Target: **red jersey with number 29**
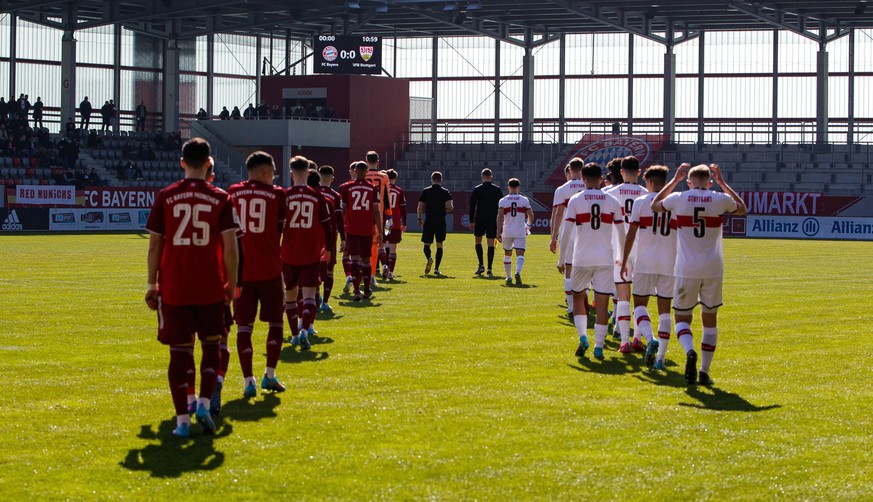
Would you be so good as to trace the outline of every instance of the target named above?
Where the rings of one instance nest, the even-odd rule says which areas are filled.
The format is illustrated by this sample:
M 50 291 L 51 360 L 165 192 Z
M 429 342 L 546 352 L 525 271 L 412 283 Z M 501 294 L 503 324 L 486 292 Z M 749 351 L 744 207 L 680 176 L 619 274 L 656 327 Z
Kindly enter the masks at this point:
M 226 279 L 223 261 L 222 233 L 227 232 L 236 232 L 238 228 L 231 199 L 226 192 L 200 179 L 184 179 L 164 188 L 156 197 L 146 225 L 147 231 L 165 237 L 158 275 L 158 283 L 163 303 L 176 306 L 213 304 L 223 301 Z
M 253 180 L 249 180 L 232 185 L 228 190 L 238 215 L 242 232 L 243 270 L 240 282 L 252 282 L 268 280 L 281 276 L 282 272 L 280 253 L 281 224 L 285 219 L 285 194 L 283 188 Z
M 326 243 L 325 229 L 329 229 L 331 215 L 329 211 L 327 202 L 319 192 L 308 186 L 299 185 L 286 189 L 286 217 L 282 245 L 282 262 L 290 265 L 301 266 L 319 263 Z
M 374 208 L 379 201 L 379 188 L 372 185 L 365 180 L 359 179 L 344 183 L 340 188 L 340 193 L 347 225 L 346 234 L 356 236 L 373 236 L 375 231 Z

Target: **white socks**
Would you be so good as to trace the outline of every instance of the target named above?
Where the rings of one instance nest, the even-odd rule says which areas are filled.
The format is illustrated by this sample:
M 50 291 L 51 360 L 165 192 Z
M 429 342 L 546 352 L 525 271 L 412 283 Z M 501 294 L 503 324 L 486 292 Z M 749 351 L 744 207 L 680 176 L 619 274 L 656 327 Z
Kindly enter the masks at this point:
M 250 377 L 246 377 L 244 380 L 244 386 L 252 385 L 256 385 L 256 381 L 254 377 Z M 275 369 L 273 369 L 274 375 L 275 377 Z M 269 373 L 270 369 L 268 368 L 267 372 Z
M 511 257 L 505 256 L 504 259 L 504 263 L 503 261 L 506 277 L 508 279 L 512 278 L 511 269 L 512 264 Z
M 617 324 L 620 330 L 621 340 L 622 345 L 629 342 L 630 322 L 630 301 L 620 301 L 617 303 L 616 310 L 616 314 Z
M 715 327 L 704 327 L 703 329 L 701 343 L 701 371 L 705 373 L 709 373 L 710 367 L 716 347 L 718 334 L 718 329 Z
M 521 272 L 523 268 L 525 260 L 525 256 L 517 256 L 516 263 L 516 274 L 521 274 Z
M 265 371 L 267 378 L 275 378 L 275 368 L 273 368 L 267 367 Z M 254 378 L 252 378 L 252 382 L 254 382 Z
M 595 348 L 603 348 L 605 340 L 607 335 L 607 331 L 608 325 L 604 324 L 595 324 L 594 328 L 595 330 Z
M 664 360 L 671 332 L 671 318 L 670 314 L 660 314 L 659 319 L 658 335 L 659 343 L 657 359 L 661 361 Z
M 574 315 L 574 323 L 580 338 L 584 336 L 587 337 L 587 316 L 583 315 Z
M 637 328 L 635 331 L 635 338 L 640 338 L 640 332 L 644 336 L 646 341 L 650 342 L 655 338 L 652 330 L 652 326 L 648 311 L 645 306 L 639 306 L 634 309 L 634 318 Z
M 693 338 L 689 323 L 685 322 L 676 323 L 676 327 L 677 339 L 686 354 L 694 348 L 693 342 Z
M 573 312 L 573 296 L 571 288 L 571 279 L 564 277 L 564 286 L 565 294 L 567 305 L 568 312 Z

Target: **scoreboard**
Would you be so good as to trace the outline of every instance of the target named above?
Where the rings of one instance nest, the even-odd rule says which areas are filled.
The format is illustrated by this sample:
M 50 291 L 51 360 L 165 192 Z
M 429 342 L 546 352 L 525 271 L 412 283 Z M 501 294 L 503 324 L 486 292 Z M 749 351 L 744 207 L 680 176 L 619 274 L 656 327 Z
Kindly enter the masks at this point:
M 325 35 L 315 37 L 314 50 L 314 72 L 319 73 L 344 74 L 380 74 L 382 70 L 382 41 L 380 36 L 337 36 Z

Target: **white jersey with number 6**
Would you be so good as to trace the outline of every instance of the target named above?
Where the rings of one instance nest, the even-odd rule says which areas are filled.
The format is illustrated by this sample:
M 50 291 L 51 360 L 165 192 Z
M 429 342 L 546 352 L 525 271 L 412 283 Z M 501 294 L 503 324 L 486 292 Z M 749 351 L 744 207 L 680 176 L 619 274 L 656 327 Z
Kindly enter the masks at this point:
M 570 198 L 564 219 L 574 224 L 574 245 L 572 259 L 572 267 L 589 267 L 614 266 L 614 253 L 612 245 L 614 226 L 624 224 L 621 207 L 615 198 L 598 189 L 587 189 Z
M 634 272 L 640 274 L 647 274 L 673 276 L 676 259 L 677 245 L 677 222 L 671 212 L 656 213 L 651 210 L 651 203 L 658 193 L 651 193 L 635 199 L 630 217 L 630 223 L 635 223 L 639 225 L 634 247 L 639 250 Z
M 504 216 L 503 223 L 502 234 L 504 238 L 525 238 L 527 235 L 527 229 L 526 225 L 528 212 L 532 210 L 530 203 L 528 198 L 519 194 L 511 194 L 501 198 L 498 204 L 499 211 L 502 211 Z
M 722 232 L 723 214 L 737 211 L 737 203 L 727 194 L 706 189 L 694 188 L 687 191 L 669 195 L 661 204 L 664 210 L 672 212 L 678 223 L 678 249 L 674 272 L 675 277 L 697 279 L 716 278 L 724 276 Z

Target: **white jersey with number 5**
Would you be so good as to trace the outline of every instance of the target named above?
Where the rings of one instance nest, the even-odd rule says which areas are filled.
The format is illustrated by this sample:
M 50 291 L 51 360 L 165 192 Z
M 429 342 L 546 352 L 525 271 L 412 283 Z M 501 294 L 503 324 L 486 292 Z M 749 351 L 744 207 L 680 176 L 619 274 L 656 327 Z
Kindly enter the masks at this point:
M 658 193 L 651 193 L 635 199 L 630 217 L 630 223 L 635 223 L 639 225 L 635 243 L 638 254 L 634 269 L 635 273 L 673 276 L 676 259 L 677 247 L 677 222 L 672 212 L 654 213 L 650 205 Z
M 570 198 L 564 219 L 574 224 L 574 245 L 572 257 L 572 267 L 591 267 L 614 266 L 614 253 L 612 243 L 615 225 L 624 224 L 621 206 L 615 198 L 598 189 L 587 189 Z
M 607 188 L 603 191 L 613 196 L 620 204 L 625 223 L 629 223 L 631 213 L 634 206 L 634 201 L 641 196 L 649 193 L 645 188 L 639 185 L 631 183 L 623 183 L 618 185 L 614 185 Z M 623 248 L 618 241 L 618 235 L 614 235 L 613 246 L 616 254 L 615 259 L 620 262 L 623 257 Z M 637 245 L 635 242 L 629 260 L 635 260 L 637 256 Z
M 672 194 L 661 202 L 663 209 L 672 212 L 678 223 L 678 249 L 674 275 L 678 277 L 697 279 L 718 278 L 724 276 L 722 232 L 723 214 L 737 211 L 737 203 L 727 194 L 706 189 L 694 188 L 684 192 Z
M 530 203 L 528 198 L 519 194 L 511 194 L 501 198 L 498 204 L 499 211 L 502 211 L 504 216 L 503 223 L 502 234 L 504 238 L 525 238 L 527 235 L 527 229 L 526 225 L 528 212 L 532 210 Z

